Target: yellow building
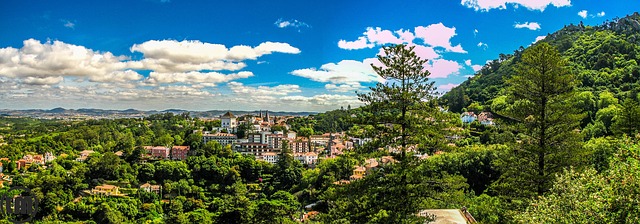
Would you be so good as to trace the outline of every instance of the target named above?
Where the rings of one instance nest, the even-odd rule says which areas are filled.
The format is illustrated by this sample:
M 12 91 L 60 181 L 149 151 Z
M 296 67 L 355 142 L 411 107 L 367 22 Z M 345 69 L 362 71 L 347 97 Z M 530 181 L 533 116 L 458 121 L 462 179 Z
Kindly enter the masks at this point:
M 105 195 L 109 196 L 114 195 L 121 195 L 119 191 L 119 187 L 114 185 L 102 184 L 104 185 L 97 186 L 93 189 L 91 191 L 92 194 L 97 195 Z

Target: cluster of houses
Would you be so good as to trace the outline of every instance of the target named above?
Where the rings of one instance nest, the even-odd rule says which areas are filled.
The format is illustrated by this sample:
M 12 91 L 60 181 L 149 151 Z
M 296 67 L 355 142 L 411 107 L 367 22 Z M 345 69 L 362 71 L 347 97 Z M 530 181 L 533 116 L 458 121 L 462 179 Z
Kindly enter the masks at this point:
M 19 170 L 25 168 L 23 169 L 27 169 L 30 167 L 35 164 L 43 166 L 47 163 L 51 162 L 52 161 L 56 158 L 52 153 L 48 152 L 43 155 L 41 154 L 34 155 L 28 154 L 24 156 L 23 157 L 23 158 L 16 161 L 16 168 Z M 0 172 L 2 172 L 2 168 L 0 168 Z M 6 158 L 1 158 L 4 159 Z
M 493 120 L 493 114 L 490 112 L 481 112 L 481 113 L 477 115 L 473 112 L 463 112 L 461 115 L 461 121 L 465 124 L 469 124 L 477 120 L 479 122 L 483 125 L 493 126 L 495 124 Z
M 372 158 L 365 160 L 363 165 L 359 166 L 355 166 L 353 170 L 353 174 L 349 178 L 349 180 L 340 180 L 333 183 L 339 185 L 352 183 L 350 182 L 354 181 L 359 180 L 363 178 L 367 175 L 383 166 L 393 163 L 398 162 L 391 156 L 382 156 L 380 159 Z
M 279 131 L 272 131 L 271 128 L 275 125 L 282 126 L 288 128 L 286 121 L 287 117 L 269 116 L 269 112 L 264 113 L 260 111 L 259 116 L 245 116 L 243 121 L 238 121 L 237 117 L 230 112 L 225 113 L 220 117 L 221 127 L 214 128 L 215 131 L 227 130 L 227 133 L 220 132 L 214 133 L 207 131 L 203 131 L 203 140 L 204 144 L 210 141 L 215 141 L 223 145 L 231 145 L 234 151 L 247 155 L 253 155 L 256 159 L 265 161 L 271 163 L 276 163 L 286 141 L 293 154 L 294 158 L 303 164 L 310 165 L 316 164 L 320 153 L 326 152 L 327 157 L 333 158 L 343 153 L 343 151 L 353 148 L 355 144 L 363 144 L 365 140 L 352 138 L 346 141 L 343 133 L 327 133 L 320 135 L 312 135 L 308 137 L 301 137 L 291 130 L 286 133 Z M 238 125 L 247 124 L 252 128 L 246 136 L 246 138 L 238 139 L 236 134 L 232 134 L 238 129 Z

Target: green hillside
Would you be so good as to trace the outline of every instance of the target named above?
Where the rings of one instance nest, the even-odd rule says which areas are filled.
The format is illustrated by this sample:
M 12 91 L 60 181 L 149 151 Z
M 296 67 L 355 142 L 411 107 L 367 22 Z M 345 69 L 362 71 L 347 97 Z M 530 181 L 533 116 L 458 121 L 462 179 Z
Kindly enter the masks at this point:
M 552 34 L 548 34 L 546 38 L 536 43 L 547 42 L 556 47 L 580 82 L 578 92 L 591 92 L 591 94 L 583 93 L 579 95 L 588 98 L 594 96 L 593 100 L 598 101 L 599 96 L 604 93 L 605 97 L 613 95 L 615 99 L 622 100 L 631 96 L 635 97 L 640 90 L 640 28 L 640 16 L 637 12 L 632 15 L 607 21 L 597 26 L 590 26 L 570 24 Z M 514 65 L 519 61 L 522 54 L 527 48 L 521 47 L 510 54 L 500 54 L 498 59 L 493 60 L 487 64 L 471 78 L 441 97 L 441 102 L 449 107 L 450 111 L 459 112 L 476 102 L 472 107 L 483 106 L 483 110 L 492 110 L 491 105 L 496 97 L 503 96 L 504 80 L 512 76 L 514 72 Z M 601 105 L 593 105 L 590 112 L 592 118 Z

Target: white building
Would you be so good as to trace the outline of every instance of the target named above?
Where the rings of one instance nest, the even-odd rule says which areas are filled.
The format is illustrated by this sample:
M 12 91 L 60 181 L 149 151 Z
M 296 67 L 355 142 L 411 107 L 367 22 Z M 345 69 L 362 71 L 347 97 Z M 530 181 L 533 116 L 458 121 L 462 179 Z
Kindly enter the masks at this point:
M 317 153 L 311 152 L 308 152 L 304 153 L 296 153 L 294 154 L 294 158 L 299 161 L 303 164 L 311 165 L 316 163 L 318 158 L 318 157 Z
M 262 160 L 270 163 L 273 164 L 277 163 L 279 156 L 277 153 L 271 152 L 265 152 L 267 153 L 262 153 L 261 158 L 262 156 Z
M 204 134 L 203 135 L 203 140 L 204 144 L 205 144 L 210 141 L 216 141 L 219 143 L 224 146 L 227 145 L 232 145 L 237 142 L 237 137 L 235 134 L 223 133 L 218 133 L 212 134 L 206 133 Z

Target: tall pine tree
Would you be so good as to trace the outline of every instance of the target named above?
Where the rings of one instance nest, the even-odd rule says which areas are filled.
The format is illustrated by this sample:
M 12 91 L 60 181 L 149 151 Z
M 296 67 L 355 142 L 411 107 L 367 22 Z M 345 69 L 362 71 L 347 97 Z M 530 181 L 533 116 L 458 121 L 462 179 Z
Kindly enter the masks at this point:
M 576 80 L 567 68 L 557 49 L 544 42 L 527 49 L 523 54 L 521 60 L 516 66 L 515 74 L 507 81 L 509 96 L 513 104 L 509 110 L 501 114 L 515 121 L 519 130 L 519 139 L 512 147 L 511 153 L 507 156 L 503 162 L 504 173 L 496 186 L 508 195 L 518 197 L 530 197 L 534 195 L 543 195 L 552 185 L 551 181 L 557 173 L 570 166 L 575 165 L 580 157 L 580 141 L 578 129 L 580 122 L 584 115 L 572 103 L 575 94 Z

